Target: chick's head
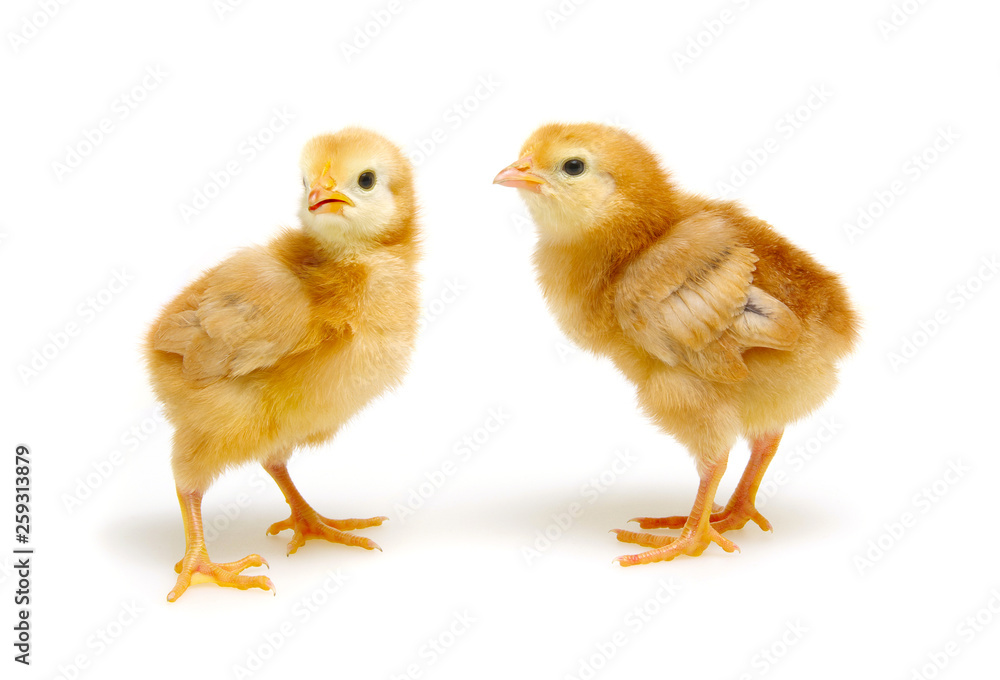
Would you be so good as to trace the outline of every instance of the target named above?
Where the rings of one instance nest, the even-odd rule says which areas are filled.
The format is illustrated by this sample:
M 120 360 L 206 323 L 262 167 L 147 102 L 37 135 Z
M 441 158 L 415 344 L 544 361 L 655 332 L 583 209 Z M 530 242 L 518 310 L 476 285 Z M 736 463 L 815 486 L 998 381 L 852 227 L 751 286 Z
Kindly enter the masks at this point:
M 519 159 L 498 174 L 493 183 L 518 188 L 543 236 L 558 240 L 571 240 L 618 222 L 625 214 L 658 202 L 657 193 L 662 197 L 670 192 L 666 173 L 660 167 L 656 156 L 632 135 L 616 127 L 594 123 L 570 124 L 553 123 L 538 128 L 523 145 Z
M 411 166 L 399 148 L 379 134 L 360 128 L 346 128 L 336 133 L 317 136 L 310 140 L 303 149 L 300 164 L 304 189 L 299 215 L 305 228 L 330 245 L 345 247 L 357 247 L 386 237 L 414 212 L 415 204 Z

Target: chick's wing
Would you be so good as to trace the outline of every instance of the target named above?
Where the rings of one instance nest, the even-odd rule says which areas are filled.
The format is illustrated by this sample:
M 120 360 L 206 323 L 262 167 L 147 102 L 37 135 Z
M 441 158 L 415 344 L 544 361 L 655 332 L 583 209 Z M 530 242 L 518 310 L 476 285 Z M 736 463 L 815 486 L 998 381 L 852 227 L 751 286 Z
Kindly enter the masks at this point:
M 705 379 L 724 382 L 738 382 L 747 376 L 747 369 L 742 357 L 743 350 L 750 347 L 765 347 L 787 350 L 794 346 L 800 331 L 800 322 L 781 301 L 753 285 L 756 256 L 750 248 L 738 244 L 725 220 L 716 215 L 700 214 L 677 223 L 672 230 L 635 260 L 624 272 L 614 301 L 618 320 L 627 335 L 645 350 L 669 365 L 685 367 Z
M 184 300 L 186 308 L 162 319 L 154 335 L 154 349 L 182 355 L 184 375 L 200 380 L 243 375 L 271 365 L 284 356 L 302 350 L 307 339 L 310 317 L 310 301 L 298 278 L 263 249 L 247 249 L 234 256 L 206 275 L 199 286 Z

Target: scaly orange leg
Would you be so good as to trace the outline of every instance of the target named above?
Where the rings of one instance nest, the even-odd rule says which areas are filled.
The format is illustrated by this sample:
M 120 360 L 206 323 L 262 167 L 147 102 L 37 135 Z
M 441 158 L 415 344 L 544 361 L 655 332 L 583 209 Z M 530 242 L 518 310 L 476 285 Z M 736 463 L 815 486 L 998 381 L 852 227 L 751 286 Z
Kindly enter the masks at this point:
M 303 498 L 292 481 L 284 463 L 263 464 L 265 469 L 277 483 L 290 507 L 291 513 L 289 518 L 273 524 L 269 528 L 267 532 L 271 536 L 287 529 L 294 529 L 294 535 L 287 547 L 287 554 L 292 554 L 308 540 L 315 539 L 324 539 L 331 542 L 362 547 L 370 550 L 381 549 L 373 540 L 345 532 L 380 525 L 389 518 L 382 516 L 364 519 L 333 520 L 319 515 Z
M 723 461 L 703 471 L 696 499 L 690 515 L 686 518 L 681 535 L 676 537 L 650 535 L 620 530 L 614 530 L 619 541 L 638 544 L 655 549 L 639 554 L 621 556 L 615 559 L 623 566 L 629 566 L 673 559 L 679 555 L 699 556 L 711 542 L 718 543 L 727 553 L 739 549 L 734 543 L 723 537 L 710 523 L 712 505 L 717 488 L 726 468 L 726 462 Z
M 754 439 L 751 446 L 751 456 L 737 487 L 725 508 L 717 508 L 710 518 L 711 525 L 719 532 L 741 529 L 751 520 L 765 531 L 772 531 L 772 526 L 759 512 L 755 506 L 756 495 L 768 466 L 775 456 L 783 431 L 777 431 Z M 688 518 L 684 516 L 661 518 L 640 517 L 630 520 L 638 523 L 642 529 L 665 528 L 680 528 L 684 526 Z
M 201 510 L 202 492 L 182 492 L 179 488 L 177 492 L 185 530 L 186 548 L 184 558 L 175 565 L 175 571 L 179 574 L 175 585 L 166 598 L 173 603 L 193 584 L 209 582 L 226 587 L 233 587 L 243 590 L 254 587 L 274 591 L 274 586 L 269 578 L 262 576 L 243 576 L 239 573 L 250 567 L 267 566 L 267 562 L 258 555 L 252 554 L 238 561 L 227 563 L 215 563 L 210 560 L 204 540 Z

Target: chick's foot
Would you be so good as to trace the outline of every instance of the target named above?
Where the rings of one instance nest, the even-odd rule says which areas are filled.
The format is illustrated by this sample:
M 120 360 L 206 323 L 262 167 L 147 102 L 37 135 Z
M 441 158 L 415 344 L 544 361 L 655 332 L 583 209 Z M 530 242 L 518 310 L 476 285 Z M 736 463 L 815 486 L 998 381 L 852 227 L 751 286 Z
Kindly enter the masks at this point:
M 739 550 L 735 544 L 722 536 L 713 527 L 704 528 L 686 529 L 679 537 L 661 536 L 619 530 L 615 530 L 619 541 L 633 543 L 655 549 L 639 554 L 618 556 L 616 559 L 621 566 L 631 566 L 661 561 L 668 561 L 679 555 L 698 556 L 714 541 L 727 552 Z
M 286 529 L 294 529 L 294 535 L 287 547 L 287 555 L 293 554 L 309 539 L 323 539 L 330 542 L 362 547 L 369 550 L 381 549 L 375 542 L 367 538 L 346 532 L 359 529 L 380 525 L 389 518 L 382 516 L 365 519 L 353 519 L 337 520 L 325 518 L 317 513 L 304 499 L 290 478 L 286 465 L 282 463 L 265 463 L 264 468 L 279 486 L 291 510 L 289 518 L 271 525 L 267 531 L 268 535 L 274 535 Z
M 638 517 L 627 520 L 630 522 L 636 522 L 644 529 L 657 529 L 661 528 L 678 529 L 683 528 L 689 520 L 689 516 L 671 516 L 662 518 L 646 517 Z M 723 506 L 717 504 L 713 504 L 711 521 L 715 521 L 716 516 L 721 516 L 724 510 Z
M 190 585 L 201 583 L 213 583 L 217 585 L 242 589 L 257 588 L 274 591 L 274 586 L 269 578 L 262 576 L 243 576 L 240 572 L 251 567 L 268 566 L 266 561 L 258 555 L 252 554 L 238 561 L 227 563 L 216 563 L 211 561 L 205 546 L 201 512 L 202 492 L 198 490 L 183 491 L 178 487 L 177 492 L 182 514 L 185 533 L 185 553 L 183 559 L 174 566 L 178 576 L 174 587 L 167 596 L 168 602 L 174 602 L 185 592 Z
M 773 531 L 770 523 L 754 506 L 752 502 L 735 498 L 724 508 L 716 506 L 710 517 L 710 523 L 713 529 L 720 533 L 741 529 L 751 520 L 765 531 Z M 642 529 L 673 528 L 681 528 L 688 522 L 688 516 L 672 516 L 662 518 L 640 517 L 630 519 L 629 522 L 637 522 Z M 655 536 L 653 538 L 670 538 Z
M 347 532 L 354 530 L 380 525 L 389 518 L 383 516 L 365 519 L 350 519 L 338 520 L 325 518 L 317 513 L 309 505 L 299 508 L 293 507 L 291 517 L 271 525 L 267 531 L 268 535 L 275 535 L 282 531 L 289 529 L 294 530 L 294 535 L 287 547 L 287 555 L 294 554 L 307 540 L 322 539 L 332 542 L 362 547 L 369 550 L 381 548 L 371 539 Z
M 211 561 L 205 547 L 188 549 L 183 559 L 175 565 L 175 570 L 178 574 L 176 584 L 167 597 L 168 601 L 174 602 L 192 585 L 202 583 L 213 583 L 220 586 L 236 588 L 242 590 L 257 588 L 274 591 L 274 586 L 271 580 L 264 576 L 244 576 L 240 573 L 247 568 L 263 566 L 269 566 L 263 558 L 256 554 L 252 554 L 238 561 L 227 563 L 216 563 Z
M 736 489 L 725 507 L 713 504 L 709 522 L 714 530 L 721 533 L 742 528 L 751 520 L 764 531 L 772 531 L 771 523 L 755 508 L 755 500 L 760 485 L 767 468 L 774 457 L 782 435 L 781 430 L 752 439 L 751 445 L 751 457 Z M 628 521 L 637 522 L 642 529 L 668 528 L 675 529 L 684 527 L 695 518 L 695 512 L 690 516 L 676 516 L 660 518 L 644 517 L 634 518 Z M 653 539 L 662 539 L 667 537 L 652 536 Z M 631 532 L 623 532 L 627 534 L 638 535 Z
M 752 503 L 745 503 L 739 502 L 735 504 L 730 503 L 722 513 L 712 515 L 711 520 L 712 527 L 721 533 L 726 531 L 742 529 L 749 521 L 753 521 L 761 530 L 769 532 L 773 530 L 771 523 L 756 509 Z
M 698 556 L 712 543 L 716 543 L 728 553 L 739 549 L 733 542 L 723 537 L 709 521 L 715 506 L 713 502 L 716 490 L 727 465 L 724 460 L 702 470 L 700 485 L 692 511 L 688 517 L 656 519 L 650 518 L 638 518 L 643 528 L 684 527 L 679 537 L 664 536 L 620 530 L 614 530 L 619 541 L 641 545 L 654 549 L 640 554 L 620 556 L 616 559 L 622 567 L 671 560 L 679 555 Z M 674 524 L 677 519 L 682 520 L 680 524 Z

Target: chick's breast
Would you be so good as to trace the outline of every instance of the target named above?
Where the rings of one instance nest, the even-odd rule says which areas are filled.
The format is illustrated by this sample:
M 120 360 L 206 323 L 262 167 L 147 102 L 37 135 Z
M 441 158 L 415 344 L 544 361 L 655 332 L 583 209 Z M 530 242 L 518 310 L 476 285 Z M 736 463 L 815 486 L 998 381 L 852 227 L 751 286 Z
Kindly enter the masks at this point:
M 329 436 L 367 402 L 385 390 L 398 384 L 407 368 L 417 332 L 419 308 L 417 276 L 404 260 L 390 253 L 381 252 L 351 264 L 347 275 L 354 280 L 331 286 L 331 278 L 320 272 L 310 281 L 316 301 L 315 322 L 326 328 L 327 340 L 295 361 L 288 374 L 279 376 L 271 391 L 278 399 L 298 384 L 303 395 L 302 406 L 294 415 L 303 421 L 302 427 L 315 430 L 315 436 Z

